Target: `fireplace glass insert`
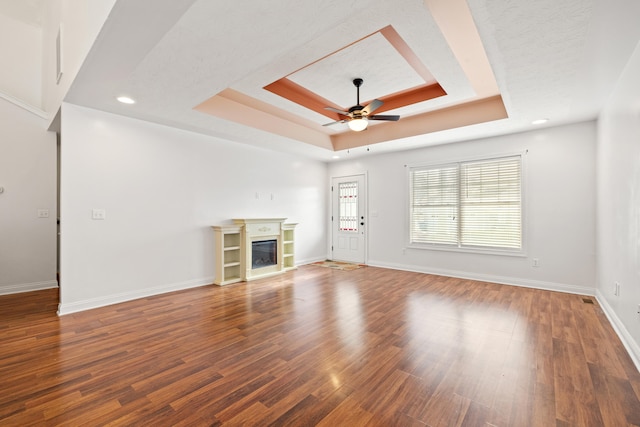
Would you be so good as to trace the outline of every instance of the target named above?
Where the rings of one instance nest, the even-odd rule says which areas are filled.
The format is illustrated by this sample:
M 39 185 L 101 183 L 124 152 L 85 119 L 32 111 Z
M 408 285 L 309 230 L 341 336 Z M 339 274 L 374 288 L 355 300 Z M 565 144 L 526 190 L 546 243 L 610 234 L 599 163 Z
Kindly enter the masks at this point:
M 277 240 L 272 240 L 256 241 L 252 242 L 252 269 L 256 269 L 276 265 L 277 263 Z

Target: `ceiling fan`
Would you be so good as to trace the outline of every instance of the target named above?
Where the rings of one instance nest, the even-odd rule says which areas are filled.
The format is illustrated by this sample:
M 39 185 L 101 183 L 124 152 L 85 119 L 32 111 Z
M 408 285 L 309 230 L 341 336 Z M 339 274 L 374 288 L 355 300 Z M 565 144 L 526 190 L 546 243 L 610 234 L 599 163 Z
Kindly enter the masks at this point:
M 330 107 L 325 107 L 325 109 L 339 114 L 346 117 L 344 119 L 325 124 L 322 126 L 327 126 L 339 123 L 347 123 L 350 129 L 354 131 L 361 131 L 367 128 L 368 120 L 397 121 L 401 117 L 398 115 L 373 115 L 371 114 L 383 104 L 383 101 L 375 99 L 365 106 L 360 105 L 359 94 L 360 87 L 363 83 L 363 79 L 359 78 L 354 78 L 353 83 L 357 90 L 357 105 L 352 107 L 347 111 L 343 111 Z

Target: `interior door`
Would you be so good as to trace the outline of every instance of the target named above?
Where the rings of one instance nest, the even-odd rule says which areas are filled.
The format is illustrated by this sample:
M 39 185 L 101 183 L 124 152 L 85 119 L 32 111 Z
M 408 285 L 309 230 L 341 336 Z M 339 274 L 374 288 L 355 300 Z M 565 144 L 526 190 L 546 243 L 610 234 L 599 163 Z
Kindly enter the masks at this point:
M 353 175 L 355 176 L 337 177 L 332 178 L 332 259 L 342 261 L 364 264 L 366 255 L 366 192 L 364 175 Z

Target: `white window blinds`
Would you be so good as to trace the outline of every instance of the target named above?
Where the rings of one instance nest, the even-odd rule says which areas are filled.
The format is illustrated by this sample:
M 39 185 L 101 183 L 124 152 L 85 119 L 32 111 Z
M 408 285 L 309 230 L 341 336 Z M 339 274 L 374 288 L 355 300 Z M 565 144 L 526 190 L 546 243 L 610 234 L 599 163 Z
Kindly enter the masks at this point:
M 457 247 L 517 250 L 522 248 L 521 156 L 513 156 L 501 158 L 426 167 L 410 167 L 410 240 L 411 244 L 443 245 Z
M 412 197 L 410 234 L 412 242 L 443 244 L 457 244 L 458 238 L 458 227 L 457 223 L 458 209 L 458 175 L 457 166 L 428 169 L 411 170 L 411 191 Z

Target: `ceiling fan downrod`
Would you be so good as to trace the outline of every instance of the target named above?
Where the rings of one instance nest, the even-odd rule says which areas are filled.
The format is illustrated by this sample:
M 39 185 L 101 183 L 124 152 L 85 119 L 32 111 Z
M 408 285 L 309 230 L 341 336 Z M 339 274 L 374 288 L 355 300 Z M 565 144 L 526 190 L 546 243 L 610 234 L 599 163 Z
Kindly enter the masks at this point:
M 353 81 L 354 86 L 357 88 L 357 106 L 360 106 L 359 93 L 360 86 L 363 84 L 363 79 L 361 78 L 355 78 Z

